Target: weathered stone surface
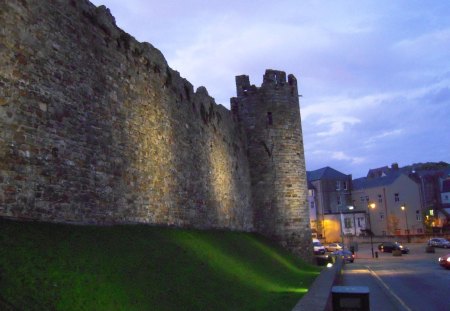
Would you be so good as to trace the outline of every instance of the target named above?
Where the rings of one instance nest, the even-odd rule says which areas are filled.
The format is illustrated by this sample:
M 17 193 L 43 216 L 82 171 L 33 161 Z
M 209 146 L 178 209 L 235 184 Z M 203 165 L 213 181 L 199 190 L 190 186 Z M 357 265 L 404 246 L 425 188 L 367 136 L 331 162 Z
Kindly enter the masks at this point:
M 305 194 L 306 184 L 296 81 L 291 75 L 287 84 L 283 72 L 267 71 L 265 78 L 270 80 L 279 75 L 279 85 L 266 80 L 261 88 L 249 87 L 256 94 L 249 106 L 233 113 L 214 102 L 203 86 L 193 91 L 193 86 L 168 66 L 161 52 L 148 43 L 140 43 L 116 26 L 114 18 L 104 6 L 96 7 L 86 0 L 52 1 L 11 0 L 0 3 L 0 216 L 51 221 L 100 224 L 138 222 L 201 228 L 226 228 L 249 231 L 257 230 L 276 239 L 290 249 L 309 251 L 310 238 Z M 273 115 L 273 127 L 264 127 L 269 105 Z M 243 91 L 238 88 L 239 107 L 245 104 Z M 261 109 L 254 105 L 260 100 L 263 104 Z
M 256 230 L 279 241 L 282 245 L 305 258 L 312 253 L 311 246 L 311 234 L 309 226 L 309 213 L 307 207 L 307 190 L 306 175 L 297 85 L 297 81 L 293 75 L 289 75 L 287 81 L 285 72 L 273 70 L 266 70 L 261 88 L 250 84 L 249 77 L 244 75 L 236 77 L 237 97 L 231 99 L 232 111 L 237 115 L 247 136 L 252 189 L 252 200 L 255 210 L 255 224 Z

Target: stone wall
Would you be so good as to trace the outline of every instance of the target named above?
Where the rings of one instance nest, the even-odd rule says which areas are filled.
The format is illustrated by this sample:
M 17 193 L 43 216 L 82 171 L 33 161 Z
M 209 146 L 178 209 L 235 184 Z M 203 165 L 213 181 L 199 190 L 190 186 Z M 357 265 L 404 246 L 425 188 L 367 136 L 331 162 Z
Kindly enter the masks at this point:
M 105 7 L 96 7 L 85 1 L 6 1 L 1 4 L 0 60 L 1 64 L 0 85 L 0 215 L 21 218 L 82 223 L 141 222 L 201 227 L 222 227 L 251 230 L 253 221 L 248 164 L 243 140 L 228 110 L 215 104 L 203 86 L 194 93 L 192 85 L 168 66 L 162 54 L 148 43 L 139 43 L 129 35 L 116 27 L 114 19 Z
M 290 75 L 287 83 L 284 72 L 267 70 L 262 88 L 251 87 L 246 76 L 238 76 L 238 98 L 233 100 L 233 113 L 214 102 L 203 86 L 194 91 L 192 85 L 169 67 L 163 55 L 149 43 L 140 43 L 116 26 L 114 18 L 104 6 L 97 7 L 85 0 L 9 0 L 0 3 L 0 217 L 89 224 L 133 223 L 137 222 L 200 228 L 225 228 L 248 231 L 259 231 L 306 258 L 311 256 L 308 210 L 306 202 L 306 182 L 296 79 Z M 268 112 L 273 112 L 273 124 L 267 125 Z M 255 94 L 245 105 L 248 90 Z
M 256 230 L 278 241 L 286 248 L 305 257 L 312 252 L 311 245 L 311 235 L 307 197 L 307 185 L 297 85 L 295 77 L 291 74 L 286 80 L 286 75 L 283 71 L 266 70 L 261 88 L 250 84 L 249 76 L 244 75 L 236 77 L 237 97 L 232 99 L 232 111 L 239 116 L 239 121 L 247 135 L 248 149 L 252 188 L 252 199 L 255 209 L 255 222 Z

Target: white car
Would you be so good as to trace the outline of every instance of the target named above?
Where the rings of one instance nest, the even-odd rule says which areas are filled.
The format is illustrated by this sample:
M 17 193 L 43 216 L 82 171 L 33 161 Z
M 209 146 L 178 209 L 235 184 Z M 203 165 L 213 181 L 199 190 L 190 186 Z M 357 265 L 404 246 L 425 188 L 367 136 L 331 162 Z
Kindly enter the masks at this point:
M 313 243 L 314 253 L 316 255 L 321 255 L 325 254 L 325 248 L 318 239 L 313 239 Z
M 450 248 L 450 242 L 444 238 L 432 238 L 428 241 L 428 245 L 431 246 L 445 248 Z
M 333 252 L 343 250 L 343 247 L 341 243 L 330 243 L 326 245 L 325 244 L 325 248 L 327 252 Z

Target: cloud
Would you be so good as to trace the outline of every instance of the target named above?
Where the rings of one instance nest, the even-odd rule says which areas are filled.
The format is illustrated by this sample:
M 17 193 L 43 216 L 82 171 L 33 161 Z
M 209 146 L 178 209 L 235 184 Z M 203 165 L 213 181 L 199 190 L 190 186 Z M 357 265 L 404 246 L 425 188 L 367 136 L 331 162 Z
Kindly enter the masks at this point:
M 324 118 L 319 119 L 316 123 L 317 126 L 322 125 L 328 125 L 329 129 L 328 131 L 323 131 L 316 134 L 318 136 L 332 136 L 337 135 L 341 133 L 345 130 L 347 124 L 351 126 L 351 125 L 362 122 L 358 119 L 353 117 L 347 117 L 338 116 L 334 117 L 330 117 Z
M 357 164 L 362 163 L 366 160 L 362 157 L 354 156 L 350 156 L 345 153 L 346 152 L 340 151 L 333 151 L 331 155 L 332 159 L 349 162 L 352 164 Z
M 392 129 L 394 130 L 384 131 L 379 134 L 375 135 L 374 135 L 365 140 L 364 143 L 366 147 L 371 146 L 372 146 L 376 143 L 381 140 L 385 140 L 386 138 L 391 139 L 395 139 L 402 135 L 405 131 L 402 129 Z
M 118 25 L 141 41 L 148 41 L 163 52 L 170 66 L 197 87 L 203 85 L 219 104 L 229 107 L 229 98 L 235 95 L 235 75 L 248 74 L 252 83 L 260 87 L 265 68 L 283 70 L 296 76 L 299 84 L 302 125 L 308 170 L 332 165 L 344 172 L 359 175 L 371 168 L 402 161 L 427 161 L 439 156 L 440 160 L 449 161 L 449 144 L 443 144 L 444 136 L 449 132 L 450 72 L 450 6 L 444 1 L 423 2 L 402 0 L 396 1 L 346 1 L 332 2 L 284 0 L 276 1 L 262 0 L 257 2 L 233 0 L 225 1 L 213 0 L 206 2 L 202 0 L 183 1 L 175 0 L 160 1 L 150 0 L 92 0 L 97 3 L 104 1 L 116 18 Z

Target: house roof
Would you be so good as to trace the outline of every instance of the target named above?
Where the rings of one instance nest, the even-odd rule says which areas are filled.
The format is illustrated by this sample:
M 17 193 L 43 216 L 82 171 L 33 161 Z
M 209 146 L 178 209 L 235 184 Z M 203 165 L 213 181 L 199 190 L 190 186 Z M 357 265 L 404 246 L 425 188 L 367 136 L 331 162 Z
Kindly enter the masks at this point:
M 327 166 L 327 167 L 312 171 L 307 171 L 307 177 L 308 183 L 312 181 L 318 180 L 329 179 L 336 179 L 334 180 L 346 179 L 350 176 L 345 174 L 344 174 L 332 168 Z
M 385 176 L 389 174 L 391 170 L 388 166 L 384 166 L 382 167 L 368 170 L 367 178 L 376 178 Z
M 389 185 L 396 181 L 401 175 L 406 175 L 400 172 L 395 171 L 397 172 L 391 172 L 387 175 L 382 177 L 374 178 L 368 178 L 364 177 L 356 179 L 355 178 L 352 182 L 353 190 L 359 190 L 363 189 L 380 187 Z

